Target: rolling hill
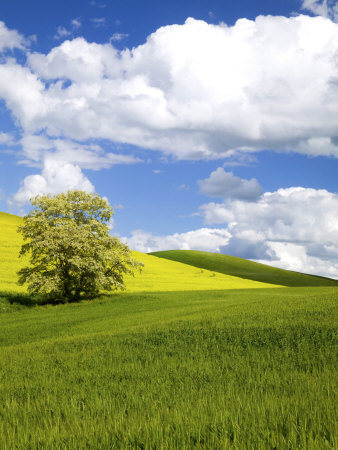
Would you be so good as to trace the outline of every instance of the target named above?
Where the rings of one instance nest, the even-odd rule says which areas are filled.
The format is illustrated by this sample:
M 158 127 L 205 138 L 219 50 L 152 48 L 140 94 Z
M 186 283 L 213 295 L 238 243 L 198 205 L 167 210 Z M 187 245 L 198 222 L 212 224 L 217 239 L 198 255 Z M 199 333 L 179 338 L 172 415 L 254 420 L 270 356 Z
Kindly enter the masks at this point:
M 190 250 L 171 250 L 149 253 L 149 254 L 157 257 L 179 262 L 200 268 L 249 280 L 253 280 L 266 283 L 291 287 L 312 286 L 338 286 L 338 280 L 295 272 L 281 269 L 232 256 L 206 252 Z
M 142 273 L 136 273 L 134 277 L 126 276 L 126 286 L 128 292 L 209 290 L 265 288 L 286 286 L 290 287 L 303 286 L 338 286 L 338 281 L 327 278 L 308 275 L 280 269 L 231 256 L 198 251 L 174 250 L 145 254 L 133 251 L 133 256 L 145 264 Z M 19 252 L 22 242 L 22 238 L 16 231 L 22 220 L 21 217 L 5 213 L 0 213 L 0 291 L 25 292 L 25 287 L 18 286 L 16 273 L 23 265 L 27 264 L 27 260 L 18 258 Z
M 159 258 L 149 255 L 137 252 L 133 252 L 134 257 L 145 264 L 142 273 L 136 273 L 134 277 L 127 275 L 125 281 L 128 292 L 171 291 L 190 291 L 216 289 L 220 290 L 229 289 L 245 289 L 278 287 L 274 284 L 268 284 L 263 282 L 250 280 L 239 277 L 194 267 L 191 265 Z M 19 252 L 22 242 L 21 236 L 17 233 L 17 229 L 22 220 L 21 217 L 5 213 L 0 213 L 0 291 L 21 292 L 25 292 L 25 287 L 17 286 L 17 272 L 23 265 L 27 264 L 27 260 L 18 258 Z
M 25 261 L 18 260 L 21 239 L 16 230 L 22 218 L 0 212 L 0 432 L 2 448 L 164 448 L 334 448 L 336 399 L 335 394 L 337 307 L 338 286 L 286 287 L 245 279 L 252 262 L 225 257 L 229 262 L 227 270 L 238 276 L 215 272 L 227 269 L 214 256 L 200 252 L 199 264 L 208 265 L 210 269 L 193 266 L 191 258 L 184 263 L 135 252 L 134 256 L 146 264 L 143 273 L 127 279 L 127 292 L 103 295 L 90 301 L 62 304 L 41 304 L 29 295 L 17 295 L 16 272 Z M 280 271 L 281 276 L 289 276 L 284 282 L 304 283 L 315 277 Z M 259 264 L 257 271 L 264 280 L 270 272 Z M 175 252 L 181 256 L 193 256 L 195 252 Z

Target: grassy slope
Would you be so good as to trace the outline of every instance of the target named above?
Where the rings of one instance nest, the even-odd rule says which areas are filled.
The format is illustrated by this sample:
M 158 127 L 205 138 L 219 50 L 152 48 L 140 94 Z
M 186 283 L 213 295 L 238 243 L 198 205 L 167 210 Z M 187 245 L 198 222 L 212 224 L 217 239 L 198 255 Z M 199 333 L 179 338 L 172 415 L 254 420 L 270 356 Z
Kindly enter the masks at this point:
M 335 418 L 336 406 L 334 373 L 336 365 L 336 354 L 334 346 L 337 288 L 297 288 L 196 292 L 118 294 L 98 300 L 76 304 L 28 308 L 22 310 L 0 314 L 0 432 L 2 448 L 161 448 L 165 449 L 202 448 L 304 448 L 309 449 L 334 448 Z
M 240 289 L 263 288 L 275 287 L 262 283 L 243 279 L 209 271 L 202 270 L 194 267 L 173 261 L 161 260 L 155 257 L 137 252 L 133 252 L 136 259 L 143 262 L 145 266 L 141 274 L 137 273 L 134 277 L 126 277 L 127 292 L 156 291 L 198 290 L 219 289 Z M 27 261 L 18 259 L 19 250 L 22 243 L 21 237 L 16 231 L 22 219 L 16 216 L 0 212 L 0 291 L 25 292 L 25 288 L 17 285 L 16 282 L 17 278 L 16 273 Z
M 244 279 L 194 267 L 190 265 L 172 261 L 157 258 L 153 256 L 137 252 L 133 252 L 135 258 L 145 264 L 144 268 L 141 274 L 137 274 L 133 277 L 126 277 L 125 282 L 126 282 L 127 292 L 154 291 L 188 291 L 216 289 L 224 290 L 225 289 L 242 289 L 265 288 L 280 287 L 275 285 Z
M 16 256 L 21 243 L 13 228 L 19 224 L 21 218 L 0 214 L 0 262 L 0 292 L 6 286 L 11 288 L 12 294 L 0 293 L 0 424 L 1 448 L 145 448 L 173 449 L 208 448 L 301 448 L 314 449 L 335 447 L 336 396 L 334 376 L 337 358 L 334 345 L 334 333 L 336 329 L 338 287 L 158 292 L 154 289 L 172 289 L 177 279 L 177 289 L 209 282 L 213 287 L 216 276 L 207 271 L 190 267 L 196 275 L 185 271 L 187 266 L 140 254 L 135 257 L 144 258 L 149 271 L 133 280 L 135 291 L 147 289 L 155 292 L 118 293 L 88 302 L 54 306 L 37 306 L 31 297 L 15 295 L 15 272 L 19 267 Z
M 21 217 L 0 212 L 0 291 L 24 292 L 25 288 L 18 286 L 16 272 L 21 268 L 25 261 L 18 259 L 20 248 L 22 242 L 17 232 L 18 227 L 22 221 Z
M 212 271 L 252 280 L 279 285 L 290 286 L 338 286 L 338 280 L 314 276 L 281 269 L 239 258 L 231 256 L 220 254 L 206 252 L 187 250 L 173 250 L 169 251 L 154 252 L 149 254 L 157 257 L 179 262 Z

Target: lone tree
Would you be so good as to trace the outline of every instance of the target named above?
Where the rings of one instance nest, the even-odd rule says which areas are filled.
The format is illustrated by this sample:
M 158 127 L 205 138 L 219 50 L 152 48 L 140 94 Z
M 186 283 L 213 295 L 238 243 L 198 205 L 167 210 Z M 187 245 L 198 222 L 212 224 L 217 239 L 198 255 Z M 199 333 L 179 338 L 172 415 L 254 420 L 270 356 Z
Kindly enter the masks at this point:
M 113 210 L 104 198 L 81 191 L 75 190 L 53 196 L 49 195 L 39 195 L 30 200 L 34 208 L 23 220 L 23 225 L 17 230 L 22 233 L 25 242 L 22 246 L 20 255 L 30 254 L 30 266 L 22 269 L 18 272 L 20 284 L 28 283 L 28 291 L 32 293 L 39 293 L 48 294 L 55 298 L 71 301 L 77 300 L 82 296 L 93 296 L 101 290 L 113 290 L 124 287 L 123 275 L 128 273 L 132 274 L 143 265 L 132 258 L 129 248 L 118 239 L 109 234 L 109 222 L 113 214 Z

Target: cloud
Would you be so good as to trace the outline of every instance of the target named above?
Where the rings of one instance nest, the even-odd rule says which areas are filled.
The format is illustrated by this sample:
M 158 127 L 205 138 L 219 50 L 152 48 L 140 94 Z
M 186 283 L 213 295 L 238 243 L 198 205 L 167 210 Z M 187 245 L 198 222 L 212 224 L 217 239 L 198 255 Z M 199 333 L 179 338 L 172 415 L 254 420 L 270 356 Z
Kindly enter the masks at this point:
M 8 133 L 6 133 L 0 132 L 0 145 L 12 145 L 14 144 L 14 140 L 12 135 Z
M 301 9 L 309 11 L 316 15 L 327 17 L 335 21 L 338 21 L 338 3 L 334 0 L 303 0 Z
M 117 33 L 117 32 L 113 34 L 109 40 L 111 41 L 109 42 L 118 42 L 127 38 L 128 38 L 129 34 L 127 33 Z
M 57 32 L 54 36 L 54 39 L 61 39 L 65 37 L 70 36 L 72 35 L 72 31 L 68 30 L 64 27 L 62 26 L 58 26 L 57 28 Z
M 317 190 L 309 188 L 294 187 L 263 194 L 258 201 L 249 203 L 239 200 L 230 200 L 223 203 L 210 203 L 201 206 L 200 210 L 204 216 L 205 224 L 227 224 L 226 230 L 231 234 L 228 244 L 222 248 L 222 252 L 246 258 L 255 259 L 288 269 L 338 277 L 338 194 L 332 193 L 325 190 Z
M 27 129 L 31 127 L 31 122 L 33 118 L 37 122 L 49 108 L 45 103 L 44 92 L 45 87 L 42 81 L 26 67 L 24 67 L 17 63 L 12 58 L 6 60 L 6 62 L 0 65 L 0 97 L 6 101 L 7 108 L 9 108 L 15 117 L 19 119 L 23 128 Z
M 336 278 L 338 279 L 338 194 L 307 188 L 294 187 L 263 194 L 256 202 L 249 203 L 241 200 L 229 200 L 223 203 L 210 203 L 202 206 L 200 210 L 205 217 L 205 224 L 223 223 L 224 227 L 212 228 L 207 227 L 192 231 L 164 236 L 158 236 L 142 230 L 133 231 L 130 237 L 123 238 L 133 249 L 146 252 L 174 249 L 194 249 L 228 254 L 291 270 Z
M 220 167 L 213 171 L 207 179 L 198 181 L 202 193 L 209 196 L 234 199 L 238 199 L 246 201 L 254 201 L 258 199 L 262 193 L 262 189 L 257 180 L 253 178 L 250 180 L 242 179 L 236 176 L 231 172 L 227 172 L 222 168 Z
M 79 16 L 78 18 L 76 18 L 71 21 L 71 25 L 76 29 L 80 28 L 82 25 L 80 18 Z
M 80 17 L 73 19 L 70 23 L 70 29 L 65 28 L 64 26 L 60 26 L 57 28 L 57 32 L 54 36 L 54 39 L 59 40 L 68 37 L 72 36 L 74 32 L 80 28 L 81 28 L 82 24 L 80 18 Z
M 106 8 L 107 5 L 103 3 L 95 1 L 91 1 L 88 3 L 92 6 L 96 6 L 100 8 Z
M 177 186 L 177 190 L 182 191 L 189 191 L 190 189 L 190 187 L 189 186 L 185 184 L 180 184 L 182 185 Z
M 93 144 L 89 145 L 80 144 L 66 139 L 49 139 L 43 136 L 27 135 L 21 139 L 22 151 L 22 156 L 21 163 L 33 166 L 40 166 L 43 161 L 51 158 L 55 161 L 64 161 L 77 165 L 83 169 L 95 170 L 106 169 L 118 164 L 133 164 L 143 161 L 131 155 L 121 154 L 106 152 L 98 145 Z
M 231 210 L 226 208 L 225 204 L 210 202 L 199 207 L 199 213 L 194 213 L 197 215 L 204 215 L 204 220 L 206 224 L 221 224 L 231 222 L 233 219 L 233 215 Z
M 119 51 L 109 44 L 88 43 L 83 37 L 67 41 L 52 49 L 48 54 L 36 53 L 28 55 L 27 67 L 9 60 L 0 65 L 0 75 L 7 89 L 0 89 L 0 95 L 26 132 L 33 133 L 44 131 L 52 137 L 64 136 L 79 141 L 91 139 L 106 139 L 161 151 L 180 159 L 207 159 L 220 158 L 267 149 L 282 152 L 296 151 L 305 154 L 338 156 L 338 125 L 336 119 L 338 112 L 338 25 L 326 18 L 300 15 L 292 18 L 267 16 L 260 16 L 254 21 L 240 18 L 233 26 L 208 24 L 203 21 L 188 19 L 185 24 L 162 27 L 152 34 L 143 45 Z
M 82 187 L 87 190 L 93 187 L 83 174 L 81 169 L 99 170 L 118 164 L 130 164 L 142 161 L 132 155 L 105 151 L 101 146 L 93 143 L 82 143 L 62 136 L 53 138 L 43 131 L 36 134 L 29 132 L 30 128 L 37 128 L 30 126 L 32 118 L 38 122 L 48 110 L 53 115 L 50 104 L 46 104 L 52 99 L 45 96 L 47 90 L 45 84 L 36 73 L 25 65 L 19 64 L 13 57 L 4 59 L 0 65 L 0 97 L 4 98 L 7 106 L 12 112 L 14 116 L 18 117 L 24 130 L 23 138 L 15 144 L 21 144 L 22 148 L 18 151 L 19 163 L 42 168 L 42 173 L 25 178 L 18 192 L 12 196 L 9 202 L 12 207 L 22 207 L 32 195 L 45 192 L 57 192 L 62 185 L 64 190 L 70 188 L 75 182 L 75 187 Z M 10 31 L 0 22 L 0 48 L 19 48 L 24 49 L 28 41 L 16 32 Z M 0 133 L 0 145 L 13 145 L 15 140 L 7 133 Z M 87 58 L 88 65 L 86 78 L 95 77 L 90 70 L 93 57 L 95 61 L 95 45 Z M 72 29 L 77 29 L 82 25 L 78 17 L 72 21 Z M 62 93 L 62 80 L 52 85 L 55 95 L 58 88 Z M 60 60 L 50 67 L 51 72 L 58 70 L 58 64 L 62 65 L 64 61 Z M 56 124 L 62 118 L 56 114 L 54 118 L 47 119 Z M 67 30 L 59 28 L 59 36 L 65 36 L 69 34 Z M 106 47 L 98 46 L 100 50 L 114 52 L 111 46 Z M 27 55 L 37 62 L 39 54 Z M 81 67 L 75 64 L 68 71 L 74 73 L 72 69 Z M 64 50 L 70 41 L 66 41 L 63 45 Z M 62 69 L 59 70 L 63 78 Z M 69 107 L 74 108 L 74 103 Z M 81 44 L 81 39 L 77 42 Z
M 22 148 L 19 163 L 34 167 L 42 168 L 42 173 L 28 176 L 24 179 L 18 191 L 9 199 L 8 204 L 11 209 L 19 209 L 28 203 L 30 198 L 36 195 L 46 193 L 54 194 L 65 191 L 69 189 L 78 189 L 93 192 L 94 188 L 88 178 L 83 174 L 82 169 L 97 170 L 108 168 L 114 165 L 121 164 L 132 164 L 142 162 L 139 158 L 129 155 L 106 152 L 98 145 L 94 144 L 86 145 L 64 139 L 50 139 L 41 135 L 27 135 L 22 138 L 20 143 Z
M 202 228 L 197 230 L 191 231 L 184 233 L 177 233 L 166 236 L 155 236 L 151 233 L 140 230 L 133 231 L 131 237 L 124 237 L 120 239 L 126 242 L 132 249 L 146 253 L 156 251 L 171 249 L 180 249 L 185 250 L 196 249 L 204 251 L 219 251 L 228 241 L 230 236 L 226 229 L 218 229 Z
M 276 257 L 275 252 L 263 241 L 250 241 L 250 240 L 233 237 L 231 237 L 227 245 L 221 248 L 221 253 L 225 253 L 246 259 L 261 260 L 271 260 Z
M 0 21 L 0 53 L 6 49 L 12 50 L 16 48 L 23 50 L 29 45 L 29 39 L 27 39 L 16 30 L 9 30 L 6 26 L 4 22 Z
M 104 17 L 100 17 L 102 18 L 94 18 L 90 20 L 93 22 L 95 28 L 97 28 L 101 27 L 106 26 L 106 18 Z
M 99 91 L 105 86 L 101 85 L 108 73 L 118 75 L 119 67 L 114 63 L 118 56 L 118 52 L 111 45 L 89 44 L 84 38 L 77 38 L 71 41 L 65 41 L 60 46 L 53 48 L 48 55 L 36 53 L 29 55 L 28 60 L 30 66 L 32 70 L 32 76 L 38 76 L 46 80 L 70 80 L 71 83 L 68 88 L 63 88 L 63 83 L 56 81 L 50 88 L 45 90 L 45 96 L 54 102 L 54 107 L 59 107 L 62 105 L 68 109 L 69 113 L 73 114 L 77 107 L 79 112 L 89 106 L 90 102 L 96 100 L 102 107 L 107 108 L 106 114 L 112 111 L 112 105 L 109 106 L 100 96 L 104 93 Z M 67 95 L 70 93 L 69 88 L 78 91 L 72 99 Z M 93 118 L 96 116 L 95 107 L 91 112 L 91 107 L 87 111 Z M 81 92 L 84 88 L 82 100 L 77 97 Z M 64 127 L 61 121 L 59 128 Z M 60 121 L 58 112 L 56 116 Z M 100 113 L 104 115 L 104 111 Z
M 76 189 L 83 190 L 89 192 L 94 192 L 94 187 L 82 172 L 79 166 L 64 161 L 49 159 L 44 160 L 44 166 L 41 175 L 32 175 L 28 176 L 24 179 L 18 192 L 14 194 L 8 202 L 10 208 L 20 208 L 27 204 L 31 198 L 39 194 L 55 194 L 67 191 L 67 190 Z
M 231 154 L 231 152 L 227 152 L 229 153 L 226 158 L 224 164 L 223 162 L 223 167 L 230 167 L 247 166 L 251 166 L 257 163 L 257 159 L 255 155 L 248 153 L 237 151 Z

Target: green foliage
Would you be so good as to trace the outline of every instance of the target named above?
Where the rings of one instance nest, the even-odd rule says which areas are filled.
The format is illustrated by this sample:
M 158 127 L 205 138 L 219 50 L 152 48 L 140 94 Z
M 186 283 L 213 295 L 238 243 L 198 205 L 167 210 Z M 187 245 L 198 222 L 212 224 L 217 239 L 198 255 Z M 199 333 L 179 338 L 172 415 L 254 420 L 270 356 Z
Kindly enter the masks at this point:
M 23 220 L 23 224 L 17 230 L 22 233 L 25 242 L 22 246 L 20 256 L 30 254 L 30 265 L 19 270 L 19 284 L 28 283 L 28 292 L 48 294 L 54 298 L 60 298 L 66 300 L 76 300 L 83 296 L 93 296 L 103 289 L 108 290 L 124 288 L 123 276 L 127 273 L 132 273 L 141 264 L 132 258 L 129 248 L 115 237 L 109 235 L 109 223 L 113 214 L 113 210 L 105 199 L 93 194 L 89 194 L 81 191 L 70 191 L 55 196 L 45 195 L 35 197 L 31 201 L 34 208 Z
M 258 289 L 249 290 L 130 294 L 123 292 L 88 302 L 43 306 L 0 314 L 0 425 L 1 449 L 69 449 L 73 448 L 114 449 L 330 449 L 336 448 L 335 431 L 337 412 L 336 380 L 337 356 L 335 345 L 335 334 L 337 327 L 337 287 Z
M 309 286 L 338 286 L 338 280 L 286 270 L 281 269 L 232 256 L 207 252 L 190 250 L 170 250 L 150 253 L 148 254 L 173 261 L 179 262 L 200 268 L 244 279 L 253 280 L 265 283 L 294 287 Z

